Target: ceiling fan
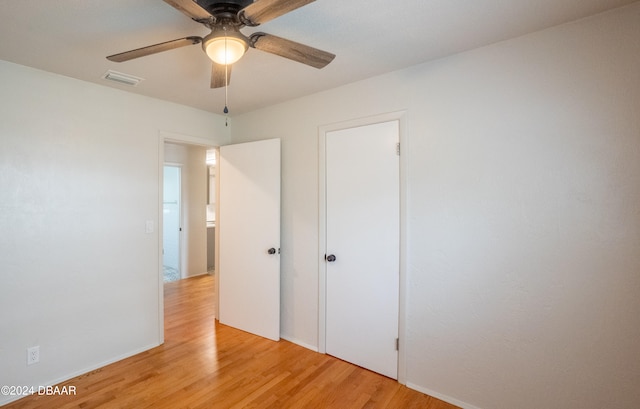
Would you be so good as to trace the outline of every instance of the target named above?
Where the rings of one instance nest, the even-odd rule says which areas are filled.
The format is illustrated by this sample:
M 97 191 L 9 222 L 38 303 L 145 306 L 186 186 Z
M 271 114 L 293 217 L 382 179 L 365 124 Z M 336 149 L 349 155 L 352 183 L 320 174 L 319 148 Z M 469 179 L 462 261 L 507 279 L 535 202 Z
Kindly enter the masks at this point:
M 210 29 L 211 33 L 204 37 L 190 36 L 108 56 L 109 61 L 122 62 L 190 45 L 201 44 L 203 49 L 212 61 L 211 88 L 223 87 L 229 84 L 231 69 L 231 65 L 242 57 L 249 47 L 277 55 L 317 68 L 323 68 L 334 59 L 335 55 L 306 45 L 262 32 L 253 33 L 247 37 L 239 30 L 246 26 L 257 26 L 310 3 L 316 0 L 163 0 L 167 3 L 194 20 Z

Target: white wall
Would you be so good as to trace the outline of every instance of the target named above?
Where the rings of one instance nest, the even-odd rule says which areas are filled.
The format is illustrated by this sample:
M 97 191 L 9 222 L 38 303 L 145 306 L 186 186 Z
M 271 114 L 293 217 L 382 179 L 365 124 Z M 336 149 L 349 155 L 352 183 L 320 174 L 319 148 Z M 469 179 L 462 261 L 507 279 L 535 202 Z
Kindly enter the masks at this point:
M 183 241 L 182 245 L 184 258 L 184 268 L 183 277 L 189 277 L 207 273 L 207 241 L 206 216 L 208 169 L 206 163 L 206 148 L 200 146 L 165 143 L 164 150 L 165 162 L 182 165 L 182 185 Z
M 0 61 L 0 287 L 0 385 L 46 385 L 157 345 L 160 340 L 159 226 L 160 132 L 166 132 L 210 140 L 213 144 L 226 143 L 228 139 L 223 117 L 190 108 L 87 83 Z M 40 345 L 40 363 L 26 367 L 26 347 Z M 155 231 L 149 235 L 144 232 L 147 219 L 155 223 Z M 0 405 L 12 397 L 0 396 Z
M 631 6 L 569 24 L 236 117 L 232 124 L 232 142 L 282 137 L 283 160 L 282 303 L 282 336 L 312 347 L 318 345 L 318 229 L 318 126 L 398 110 L 406 110 L 408 146 L 402 148 L 408 162 L 408 225 L 407 384 L 466 407 L 493 408 L 640 408 L 640 130 L 640 2 Z

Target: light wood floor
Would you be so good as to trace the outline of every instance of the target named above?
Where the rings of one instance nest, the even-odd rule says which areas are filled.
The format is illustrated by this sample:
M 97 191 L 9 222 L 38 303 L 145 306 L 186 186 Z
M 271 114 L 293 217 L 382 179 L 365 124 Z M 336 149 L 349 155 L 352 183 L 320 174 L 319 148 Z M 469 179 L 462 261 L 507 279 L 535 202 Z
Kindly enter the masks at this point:
M 59 386 L 76 386 L 76 396 L 30 396 L 3 407 L 3 409 L 30 408 L 203 408 L 337 408 L 341 409 L 362 408 L 397 408 L 452 409 L 456 407 L 407 388 L 390 379 L 332 357 L 314 352 L 284 340 L 274 342 L 216 323 L 214 319 L 213 276 L 202 276 L 165 284 L 165 344 L 153 349 L 64 382 Z

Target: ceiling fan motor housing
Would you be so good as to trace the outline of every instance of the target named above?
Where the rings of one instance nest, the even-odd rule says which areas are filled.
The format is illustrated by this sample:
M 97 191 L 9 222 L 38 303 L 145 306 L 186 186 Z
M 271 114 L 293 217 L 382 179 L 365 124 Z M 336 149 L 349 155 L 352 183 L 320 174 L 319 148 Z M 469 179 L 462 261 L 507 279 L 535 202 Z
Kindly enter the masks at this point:
M 236 16 L 238 12 L 246 7 L 252 3 L 253 3 L 253 0 L 196 0 L 196 3 L 201 7 L 207 11 L 213 16 L 217 17 Z

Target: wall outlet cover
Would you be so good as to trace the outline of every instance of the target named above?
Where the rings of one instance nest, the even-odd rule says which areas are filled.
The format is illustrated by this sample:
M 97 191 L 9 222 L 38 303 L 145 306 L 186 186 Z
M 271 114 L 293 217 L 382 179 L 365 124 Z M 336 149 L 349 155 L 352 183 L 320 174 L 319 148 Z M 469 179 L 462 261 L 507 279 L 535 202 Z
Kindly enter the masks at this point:
M 31 365 L 39 362 L 39 346 L 32 346 L 34 347 L 27 348 L 27 365 Z

